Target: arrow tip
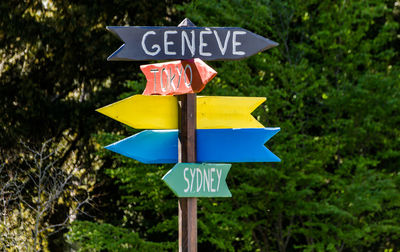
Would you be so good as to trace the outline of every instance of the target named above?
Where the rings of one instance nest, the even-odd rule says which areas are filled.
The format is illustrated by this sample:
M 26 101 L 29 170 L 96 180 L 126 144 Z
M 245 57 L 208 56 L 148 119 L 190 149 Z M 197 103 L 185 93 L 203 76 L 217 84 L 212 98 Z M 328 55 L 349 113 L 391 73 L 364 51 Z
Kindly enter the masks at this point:
M 95 110 L 95 111 L 104 115 L 109 116 L 108 109 L 107 110 L 108 105 L 103 107 L 102 107 Z
M 95 110 L 97 112 L 103 114 L 102 109 L 103 111 L 103 107 L 101 108 L 99 108 Z
M 203 61 L 201 59 L 197 58 L 195 58 L 194 61 L 198 67 L 197 69 L 202 72 L 201 73 L 200 75 L 203 83 L 206 84 L 214 78 L 217 74 L 217 72 Z M 201 91 L 200 89 L 199 91 Z
M 275 47 L 279 45 L 280 44 L 276 42 L 268 39 L 270 44 L 270 48 Z
M 267 50 L 271 48 L 275 47 L 279 45 L 280 44 L 276 42 L 266 38 L 264 38 L 265 43 L 266 45 L 264 49 L 263 48 L 263 52 L 265 50 Z
M 273 153 L 272 152 L 268 150 L 270 155 L 270 161 L 268 162 L 281 162 L 281 159 Z
M 196 27 L 196 25 L 194 25 L 190 19 L 186 18 L 177 26 L 180 27 Z

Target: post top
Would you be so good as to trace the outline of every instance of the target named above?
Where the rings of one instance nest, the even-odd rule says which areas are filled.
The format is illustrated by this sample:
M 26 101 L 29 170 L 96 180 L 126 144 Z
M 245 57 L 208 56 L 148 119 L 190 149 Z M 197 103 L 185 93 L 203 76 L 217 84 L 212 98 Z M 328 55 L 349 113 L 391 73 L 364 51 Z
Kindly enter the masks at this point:
M 180 27 L 194 27 L 197 26 L 193 24 L 190 19 L 186 18 L 177 26 Z

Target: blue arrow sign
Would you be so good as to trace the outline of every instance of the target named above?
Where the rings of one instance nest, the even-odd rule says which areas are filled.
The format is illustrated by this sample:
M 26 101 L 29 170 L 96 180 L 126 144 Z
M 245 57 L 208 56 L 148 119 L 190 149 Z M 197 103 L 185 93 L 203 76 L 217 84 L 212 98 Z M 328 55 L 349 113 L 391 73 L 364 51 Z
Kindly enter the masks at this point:
M 152 163 L 156 164 L 169 163 L 178 163 L 178 130 L 145 130 L 132 136 L 121 140 L 105 147 L 107 149 L 139 161 L 143 163 Z
M 196 134 L 197 144 L 196 148 L 197 162 L 280 162 L 279 158 L 263 145 L 281 129 L 279 128 L 245 128 L 243 129 L 200 129 L 196 130 Z M 107 149 L 123 155 L 137 160 L 144 163 L 152 163 L 156 164 L 167 163 L 178 163 L 178 130 L 146 130 L 105 147 Z

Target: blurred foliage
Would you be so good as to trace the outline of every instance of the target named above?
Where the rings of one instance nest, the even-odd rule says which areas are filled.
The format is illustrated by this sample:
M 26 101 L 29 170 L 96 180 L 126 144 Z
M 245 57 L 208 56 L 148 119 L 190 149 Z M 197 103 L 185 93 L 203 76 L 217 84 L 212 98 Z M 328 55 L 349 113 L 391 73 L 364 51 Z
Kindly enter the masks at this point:
M 109 224 L 99 224 L 87 221 L 76 221 L 71 225 L 72 235 L 68 238 L 77 244 L 77 251 L 85 251 L 89 250 L 96 251 L 104 250 L 111 251 L 152 251 L 156 250 L 160 251 L 164 251 L 169 248 L 173 247 L 169 244 L 162 244 L 142 241 L 138 236 L 138 234 L 119 227 L 116 227 Z
M 30 203 L 36 195 L 34 182 L 27 183 L 29 176 L 33 176 L 37 169 L 26 164 L 26 160 L 30 158 L 21 142 L 33 149 L 40 148 L 43 142 L 51 139 L 55 146 L 48 151 L 53 152 L 58 146 L 62 146 L 62 151 L 56 154 L 54 166 L 57 172 L 67 171 L 75 167 L 79 167 L 79 172 L 75 173 L 73 180 L 83 183 L 94 199 L 93 208 L 87 210 L 87 215 L 103 217 L 101 213 L 113 203 L 108 199 L 117 197 L 119 193 L 110 178 L 103 172 L 109 161 L 100 159 L 94 154 L 98 145 L 92 137 L 93 133 L 104 130 L 111 131 L 117 128 L 117 124 L 99 116 L 94 111 L 105 102 L 111 103 L 123 92 L 130 89 L 122 84 L 131 79 L 139 79 L 139 63 L 129 63 L 123 62 L 107 63 L 106 58 L 121 42 L 105 30 L 106 25 L 138 25 L 142 24 L 161 25 L 179 22 L 174 19 L 173 0 L 159 1 L 121 1 L 117 2 L 97 1 L 28 0 L 22 1 L 12 0 L 0 2 L 0 165 L 3 169 L 0 178 L 0 188 L 7 183 L 10 174 L 18 176 L 14 179 L 25 187 L 21 195 Z M 64 221 L 72 205 L 72 197 L 66 197 L 64 201 L 45 212 L 44 222 L 53 225 Z M 40 250 L 62 251 L 68 247 L 63 236 L 64 231 L 54 234 L 46 233 Z M 14 212 L 24 214 L 26 210 L 19 207 L 18 199 L 8 200 L 11 191 L 0 191 L 0 197 L 9 205 L 0 207 L 2 217 L 13 218 Z M 27 210 L 32 217 L 19 219 L 13 224 L 25 223 L 26 238 L 22 234 L 20 240 L 29 241 L 30 233 L 35 231 L 33 223 L 35 214 Z M 0 248 L 18 249 L 12 244 L 1 241 Z M 69 194 L 78 197 L 82 192 L 78 190 L 68 190 Z M 31 251 L 38 249 L 31 246 L 22 250 Z M 115 211 L 115 218 L 119 220 L 121 212 Z M 2 228 L 11 227 L 2 221 Z M 38 205 L 46 203 L 44 196 Z M 112 213 L 104 215 L 110 220 Z
M 80 1 L 17 2 L 1 3 L 0 8 L 0 113 L 0 141 L 0 162 L 9 167 L 22 166 L 19 147 L 14 143 L 19 139 L 36 144 L 51 137 L 67 142 L 69 147 L 60 158 L 66 162 L 72 159 L 83 168 L 81 178 L 92 182 L 95 205 L 73 225 L 68 237 L 82 250 L 97 251 L 103 250 L 118 251 L 124 246 L 132 250 L 138 246 L 143 250 L 154 246 L 161 250 L 174 250 L 178 236 L 177 215 L 177 199 L 160 179 L 173 165 L 146 165 L 102 149 L 106 145 L 139 132 L 94 112 L 95 109 L 131 95 L 142 93 L 145 83 L 137 62 L 105 62 L 106 57 L 122 44 L 105 30 L 105 25 L 177 25 L 185 16 L 198 26 L 232 26 L 241 27 L 278 42 L 279 46 L 241 61 L 206 62 L 219 73 L 202 91 L 201 95 L 262 96 L 268 100 L 252 114 L 266 127 L 281 127 L 281 131 L 267 143 L 267 147 L 282 159 L 282 163 L 257 163 L 233 164 L 227 179 L 233 197 L 228 199 L 198 199 L 198 229 L 199 251 L 394 251 L 400 250 L 400 150 L 400 31 L 400 2 L 394 0 L 334 1 L 223 0 L 215 1 L 199 0 L 182 4 L 172 1 Z M 55 237 L 49 237 L 49 247 L 54 246 Z

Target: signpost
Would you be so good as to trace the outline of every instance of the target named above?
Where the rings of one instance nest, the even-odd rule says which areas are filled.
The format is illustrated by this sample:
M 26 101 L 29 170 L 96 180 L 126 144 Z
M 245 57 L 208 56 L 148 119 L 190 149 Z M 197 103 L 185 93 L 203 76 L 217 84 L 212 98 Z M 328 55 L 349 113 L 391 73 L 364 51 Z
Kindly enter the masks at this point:
M 179 120 L 178 105 L 178 98 L 175 96 L 153 96 L 135 95 L 96 110 L 105 115 L 134 128 L 141 129 L 177 129 Z M 265 97 L 240 97 L 200 96 L 196 98 L 197 114 L 197 129 L 234 128 L 263 128 L 264 126 L 255 119 L 251 114 L 257 107 L 265 101 Z
M 124 41 L 123 45 L 107 59 L 112 61 L 117 60 L 127 61 L 136 60 L 166 60 L 173 59 L 177 61 L 145 65 L 140 66 L 147 79 L 147 86 L 142 95 L 135 95 L 97 110 L 99 112 L 137 129 L 149 129 L 105 147 L 110 150 L 145 163 L 178 163 L 162 178 L 165 182 L 178 197 L 179 241 L 179 251 L 197 251 L 197 197 L 232 197 L 225 180 L 231 166 L 230 164 L 213 164 L 200 162 L 277 162 L 281 160 L 263 145 L 281 129 L 265 127 L 250 115 L 266 99 L 258 97 L 196 97 L 196 93 L 200 92 L 211 79 L 215 76 L 216 72 L 201 60 L 239 60 L 278 45 L 277 43 L 242 28 L 230 27 L 197 27 L 188 19 L 184 19 L 178 27 L 130 27 L 110 26 L 106 28 Z
M 143 93 L 145 95 L 177 95 L 189 93 L 197 93 L 204 89 L 205 85 L 218 73 L 200 59 L 192 59 L 190 60 L 174 61 L 170 62 L 145 65 L 141 65 L 141 71 L 145 74 L 147 81 L 146 88 Z

